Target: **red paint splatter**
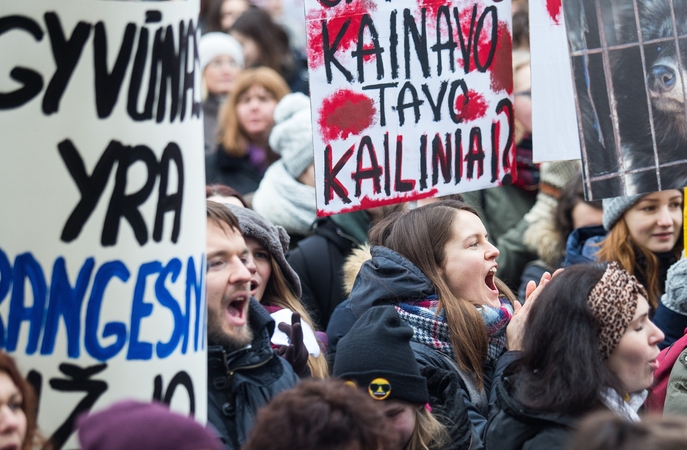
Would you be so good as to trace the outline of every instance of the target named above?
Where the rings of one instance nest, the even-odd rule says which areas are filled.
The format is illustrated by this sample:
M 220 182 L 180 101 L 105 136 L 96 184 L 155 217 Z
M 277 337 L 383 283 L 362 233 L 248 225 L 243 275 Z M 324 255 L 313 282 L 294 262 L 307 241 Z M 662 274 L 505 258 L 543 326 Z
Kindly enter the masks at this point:
M 512 39 L 508 28 L 508 24 L 504 22 L 500 22 L 498 32 L 498 42 L 493 61 L 490 70 L 491 82 L 490 86 L 493 92 L 498 92 L 504 90 L 510 95 L 513 91 L 512 60 Z
M 562 5 L 561 0 L 546 0 L 546 6 L 548 13 L 552 20 L 555 25 L 560 25 L 561 11 Z
M 320 9 L 311 9 L 306 16 L 308 43 L 308 61 L 311 69 L 315 69 L 321 66 L 324 61 L 323 52 L 322 21 L 327 19 L 327 28 L 329 39 L 330 48 L 346 21 L 351 20 L 337 48 L 337 53 L 351 50 L 357 43 L 358 34 L 363 14 L 376 11 L 376 5 L 374 0 L 354 0 L 350 3 L 342 0 L 335 7 L 325 7 L 320 4 Z
M 365 95 L 350 90 L 340 89 L 332 94 L 329 98 L 325 98 L 320 109 L 318 124 L 320 125 L 322 138 L 326 143 L 338 139 L 345 139 L 351 134 L 356 135 L 371 126 L 375 121 L 376 110 L 374 106 L 374 101 Z
M 337 212 L 326 211 L 319 209 L 317 211 L 317 216 L 320 217 L 330 216 L 335 214 L 346 213 L 350 212 L 395 204 L 399 203 L 428 198 L 435 197 L 439 192 L 437 188 L 433 188 L 428 191 L 420 193 L 416 191 L 412 191 L 401 195 L 389 198 L 387 197 L 379 199 L 371 199 L 366 195 L 361 197 L 359 205 L 344 208 Z
M 420 23 L 421 11 L 422 7 L 426 9 L 426 28 L 431 31 L 436 31 L 438 10 L 441 6 L 445 5 L 449 7 L 449 12 L 451 23 L 451 25 L 454 25 L 452 13 L 452 5 L 444 0 L 417 0 L 417 9 L 415 14 L 418 24 Z M 447 37 L 444 29 L 441 37 Z
M 364 55 L 363 56 L 363 60 L 366 62 L 370 61 L 377 55 L 371 54 L 366 54 Z M 363 47 L 364 50 L 372 50 L 376 47 L 373 46 L 375 45 L 371 43 L 367 44 L 366 43 Z
M 461 94 L 456 98 L 455 107 L 456 111 L 458 111 L 458 117 L 465 122 L 469 122 L 485 116 L 488 105 L 483 95 L 474 90 L 470 89 L 467 94 L 467 98 Z
M 462 53 L 460 50 L 460 41 L 457 33 L 461 33 L 466 46 L 470 45 L 470 51 L 468 56 L 470 59 L 474 58 L 475 33 L 477 32 L 477 25 L 484 11 L 484 7 L 478 3 L 462 10 L 459 14 L 460 26 L 460 30 L 456 30 L 455 42 L 458 43 L 457 54 L 458 52 L 457 62 L 461 67 L 465 67 Z M 491 13 L 484 18 L 482 28 L 477 45 L 477 50 L 479 61 L 486 64 L 492 45 L 491 34 L 492 24 Z M 476 65 L 473 60 L 469 65 L 471 72 L 477 69 Z M 473 11 L 475 12 L 474 21 L 473 20 Z

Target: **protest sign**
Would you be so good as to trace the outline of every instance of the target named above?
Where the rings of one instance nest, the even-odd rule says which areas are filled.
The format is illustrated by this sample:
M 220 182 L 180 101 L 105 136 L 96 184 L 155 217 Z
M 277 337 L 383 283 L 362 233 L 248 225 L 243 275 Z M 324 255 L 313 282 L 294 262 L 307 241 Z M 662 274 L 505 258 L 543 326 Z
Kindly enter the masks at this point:
M 391 2 L 371 0 L 305 0 L 318 215 L 326 215 L 410 200 L 473 190 L 510 183 L 515 176 L 514 125 L 512 102 L 512 49 L 510 3 L 494 0 L 474 0 Z
M 532 100 L 533 158 L 537 162 L 580 159 L 580 146 L 572 79 L 566 34 L 564 12 L 560 0 L 533 0 L 529 2 L 530 14 L 530 29 Z
M 605 2 L 565 0 L 563 4 L 575 86 L 585 182 L 585 192 L 588 200 L 680 188 L 687 184 L 687 122 L 685 96 L 687 41 L 687 2 L 668 0 L 610 0 Z
M 39 429 L 59 447 L 77 448 L 72 430 L 75 417 L 82 411 L 102 408 L 122 398 L 159 399 L 203 422 L 206 418 L 205 218 L 203 153 L 197 19 L 198 1 L 157 3 L 68 0 L 4 0 L 0 7 L 0 154 L 0 212 L 0 343 L 16 360 L 39 394 Z

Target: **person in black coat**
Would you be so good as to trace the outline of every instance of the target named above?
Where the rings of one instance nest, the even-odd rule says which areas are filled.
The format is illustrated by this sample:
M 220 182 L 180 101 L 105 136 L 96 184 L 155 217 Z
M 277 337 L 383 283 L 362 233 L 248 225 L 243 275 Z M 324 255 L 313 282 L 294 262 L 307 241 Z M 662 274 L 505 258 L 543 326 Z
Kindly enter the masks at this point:
M 315 222 L 312 235 L 300 240 L 295 247 L 291 249 L 287 255 L 287 261 L 301 279 L 302 293 L 301 300 L 321 329 L 326 330 L 330 317 L 337 306 L 346 299 L 347 295 L 344 291 L 343 276 L 342 270 L 346 259 L 355 248 L 367 242 L 367 232 L 371 222 L 370 217 L 366 211 L 360 211 L 333 217 L 327 217 L 319 219 Z
M 237 219 L 226 206 L 207 201 L 207 266 L 206 285 L 208 314 L 207 319 L 208 341 L 208 421 L 217 431 L 227 450 L 240 449 L 246 441 L 257 411 L 281 391 L 289 389 L 296 385 L 298 378 L 289 363 L 277 355 L 269 343 L 275 327 L 274 321 L 267 312 L 250 294 L 251 272 L 244 261 L 249 261 L 249 251 L 242 236 Z M 291 342 L 295 346 L 302 343 Z

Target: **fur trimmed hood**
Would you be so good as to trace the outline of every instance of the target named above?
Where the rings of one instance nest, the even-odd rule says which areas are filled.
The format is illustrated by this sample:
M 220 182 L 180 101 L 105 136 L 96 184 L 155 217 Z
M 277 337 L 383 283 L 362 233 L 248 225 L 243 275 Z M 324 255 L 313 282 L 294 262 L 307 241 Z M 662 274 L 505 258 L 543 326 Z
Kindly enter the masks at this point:
M 371 245 L 365 244 L 354 249 L 348 257 L 347 257 L 343 266 L 343 274 L 342 281 L 344 292 L 346 297 L 350 296 L 355 280 L 362 266 L 367 260 L 371 259 L 370 246 Z

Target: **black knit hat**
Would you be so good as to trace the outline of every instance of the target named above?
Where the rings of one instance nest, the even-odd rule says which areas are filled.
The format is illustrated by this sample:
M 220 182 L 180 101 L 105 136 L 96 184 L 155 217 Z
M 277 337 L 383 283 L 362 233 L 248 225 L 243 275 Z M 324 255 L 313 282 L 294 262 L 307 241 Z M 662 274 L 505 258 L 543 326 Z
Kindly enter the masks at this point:
M 393 399 L 405 401 L 415 404 L 427 404 L 429 399 L 425 378 L 420 375 L 420 371 L 410 344 L 413 333 L 412 328 L 403 322 L 392 305 L 373 307 L 363 314 L 347 334 L 339 341 L 332 374 L 337 378 L 353 381 L 361 388 L 367 390 L 371 397 L 377 400 Z

